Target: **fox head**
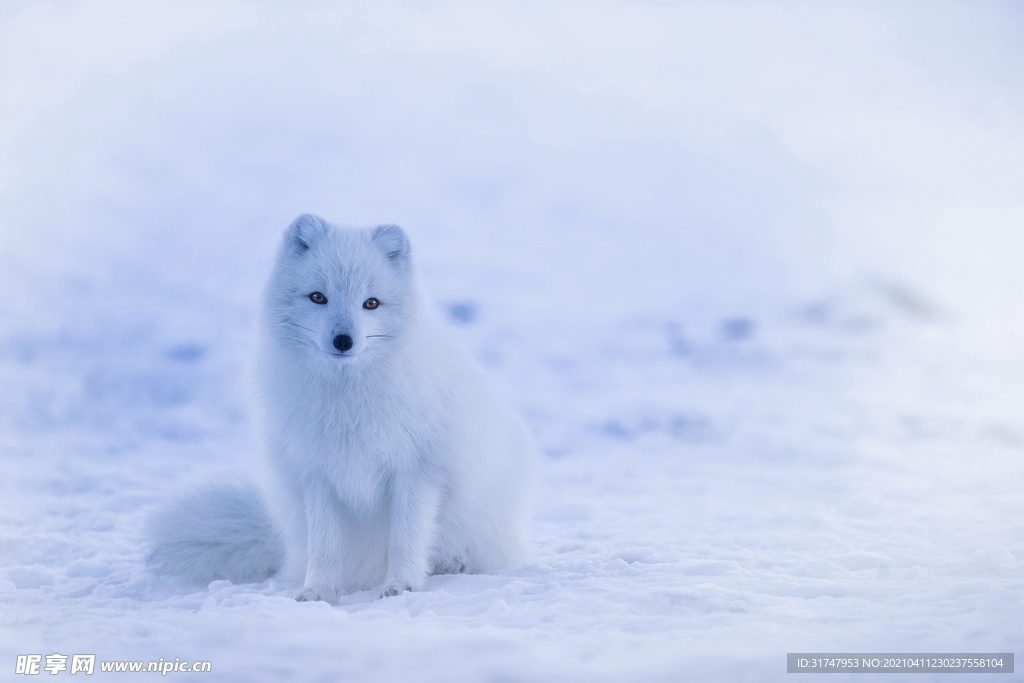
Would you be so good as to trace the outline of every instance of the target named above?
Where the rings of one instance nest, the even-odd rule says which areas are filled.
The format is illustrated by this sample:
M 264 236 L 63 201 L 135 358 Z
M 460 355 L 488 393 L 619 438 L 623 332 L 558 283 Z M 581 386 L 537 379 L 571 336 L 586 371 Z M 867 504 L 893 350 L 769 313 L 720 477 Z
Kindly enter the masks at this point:
M 321 354 L 329 362 L 346 364 L 385 354 L 390 347 L 401 342 L 416 303 L 409 241 L 402 229 L 391 224 L 367 229 L 338 228 L 313 215 L 303 215 L 294 221 L 285 233 L 267 293 L 267 316 L 275 337 L 302 352 Z

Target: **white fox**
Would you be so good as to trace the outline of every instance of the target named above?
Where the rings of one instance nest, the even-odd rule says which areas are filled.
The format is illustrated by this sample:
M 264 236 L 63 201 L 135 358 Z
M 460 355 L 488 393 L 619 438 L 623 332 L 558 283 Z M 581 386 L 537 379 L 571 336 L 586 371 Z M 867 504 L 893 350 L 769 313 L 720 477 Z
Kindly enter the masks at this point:
M 420 589 L 430 573 L 478 572 L 510 566 L 523 558 L 529 491 L 535 452 L 524 425 L 494 394 L 474 362 L 458 347 L 422 299 L 415 281 L 408 239 L 400 228 L 340 229 L 307 214 L 297 219 L 286 232 L 265 294 L 256 367 L 268 464 L 267 505 L 252 486 L 220 486 L 188 495 L 153 517 L 149 526 L 152 567 L 203 582 L 223 577 L 237 582 L 260 580 L 276 574 L 298 589 L 295 599 L 336 601 L 338 594 L 376 587 L 382 597 Z

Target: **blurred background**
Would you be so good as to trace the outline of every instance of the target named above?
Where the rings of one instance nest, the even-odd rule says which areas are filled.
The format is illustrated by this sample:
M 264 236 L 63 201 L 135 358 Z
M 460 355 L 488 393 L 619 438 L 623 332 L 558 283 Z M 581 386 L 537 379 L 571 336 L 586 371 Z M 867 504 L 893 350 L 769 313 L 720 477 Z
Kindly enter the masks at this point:
M 423 274 L 439 297 L 467 287 L 463 272 L 487 280 L 496 304 L 522 305 L 529 316 L 590 317 L 612 310 L 663 310 L 667 306 L 748 307 L 813 296 L 861 276 L 896 282 L 973 321 L 1020 318 L 1021 179 L 1022 9 L 1015 3 L 750 3 L 746 2 L 550 3 L 300 3 L 286 8 L 258 2 L 94 3 L 8 2 L 0 11 L 3 126 L 0 135 L 0 212 L 6 311 L 62 306 L 71 281 L 137 292 L 141 268 L 150 292 L 171 286 L 219 306 L 242 307 L 260 281 L 280 227 L 304 210 L 344 223 L 400 222 L 415 235 Z

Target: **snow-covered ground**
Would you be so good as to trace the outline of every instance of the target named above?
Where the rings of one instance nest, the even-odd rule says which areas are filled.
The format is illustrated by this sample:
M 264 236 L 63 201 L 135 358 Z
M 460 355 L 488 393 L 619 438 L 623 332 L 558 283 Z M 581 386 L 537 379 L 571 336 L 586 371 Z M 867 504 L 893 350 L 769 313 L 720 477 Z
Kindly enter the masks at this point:
M 167 674 L 181 680 L 536 681 L 782 680 L 787 652 L 1024 652 L 1024 41 L 1024 12 L 1017 3 L 376 3 L 104 2 L 0 5 L 0 671 L 13 673 L 17 654 L 95 653 L 98 660 L 209 660 L 213 674 Z M 146 571 L 141 531 L 148 513 L 178 490 L 218 478 L 245 478 L 259 460 L 245 384 L 252 318 L 276 241 L 289 221 L 303 211 L 354 224 L 397 222 L 409 230 L 426 290 L 533 430 L 543 451 L 529 564 L 486 575 L 433 577 L 425 591 L 382 600 L 354 594 L 337 606 L 294 602 L 275 585 L 183 585 Z

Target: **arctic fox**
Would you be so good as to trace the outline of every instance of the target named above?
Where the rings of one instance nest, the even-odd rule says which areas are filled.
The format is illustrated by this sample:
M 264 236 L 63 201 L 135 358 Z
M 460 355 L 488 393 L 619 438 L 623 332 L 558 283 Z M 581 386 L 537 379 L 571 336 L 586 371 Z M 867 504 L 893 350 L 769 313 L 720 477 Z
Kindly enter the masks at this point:
M 218 578 L 252 582 L 276 574 L 298 591 L 295 599 L 335 601 L 339 594 L 375 588 L 382 597 L 422 588 L 430 573 L 480 572 L 512 565 L 523 557 L 534 448 L 523 424 L 496 396 L 473 361 L 454 342 L 418 292 L 408 239 L 400 227 L 388 225 L 369 229 L 341 229 L 311 215 L 303 215 L 287 230 L 265 293 L 256 366 L 269 477 L 266 501 L 251 487 L 220 486 L 186 496 L 150 520 L 151 565 L 202 582 Z

